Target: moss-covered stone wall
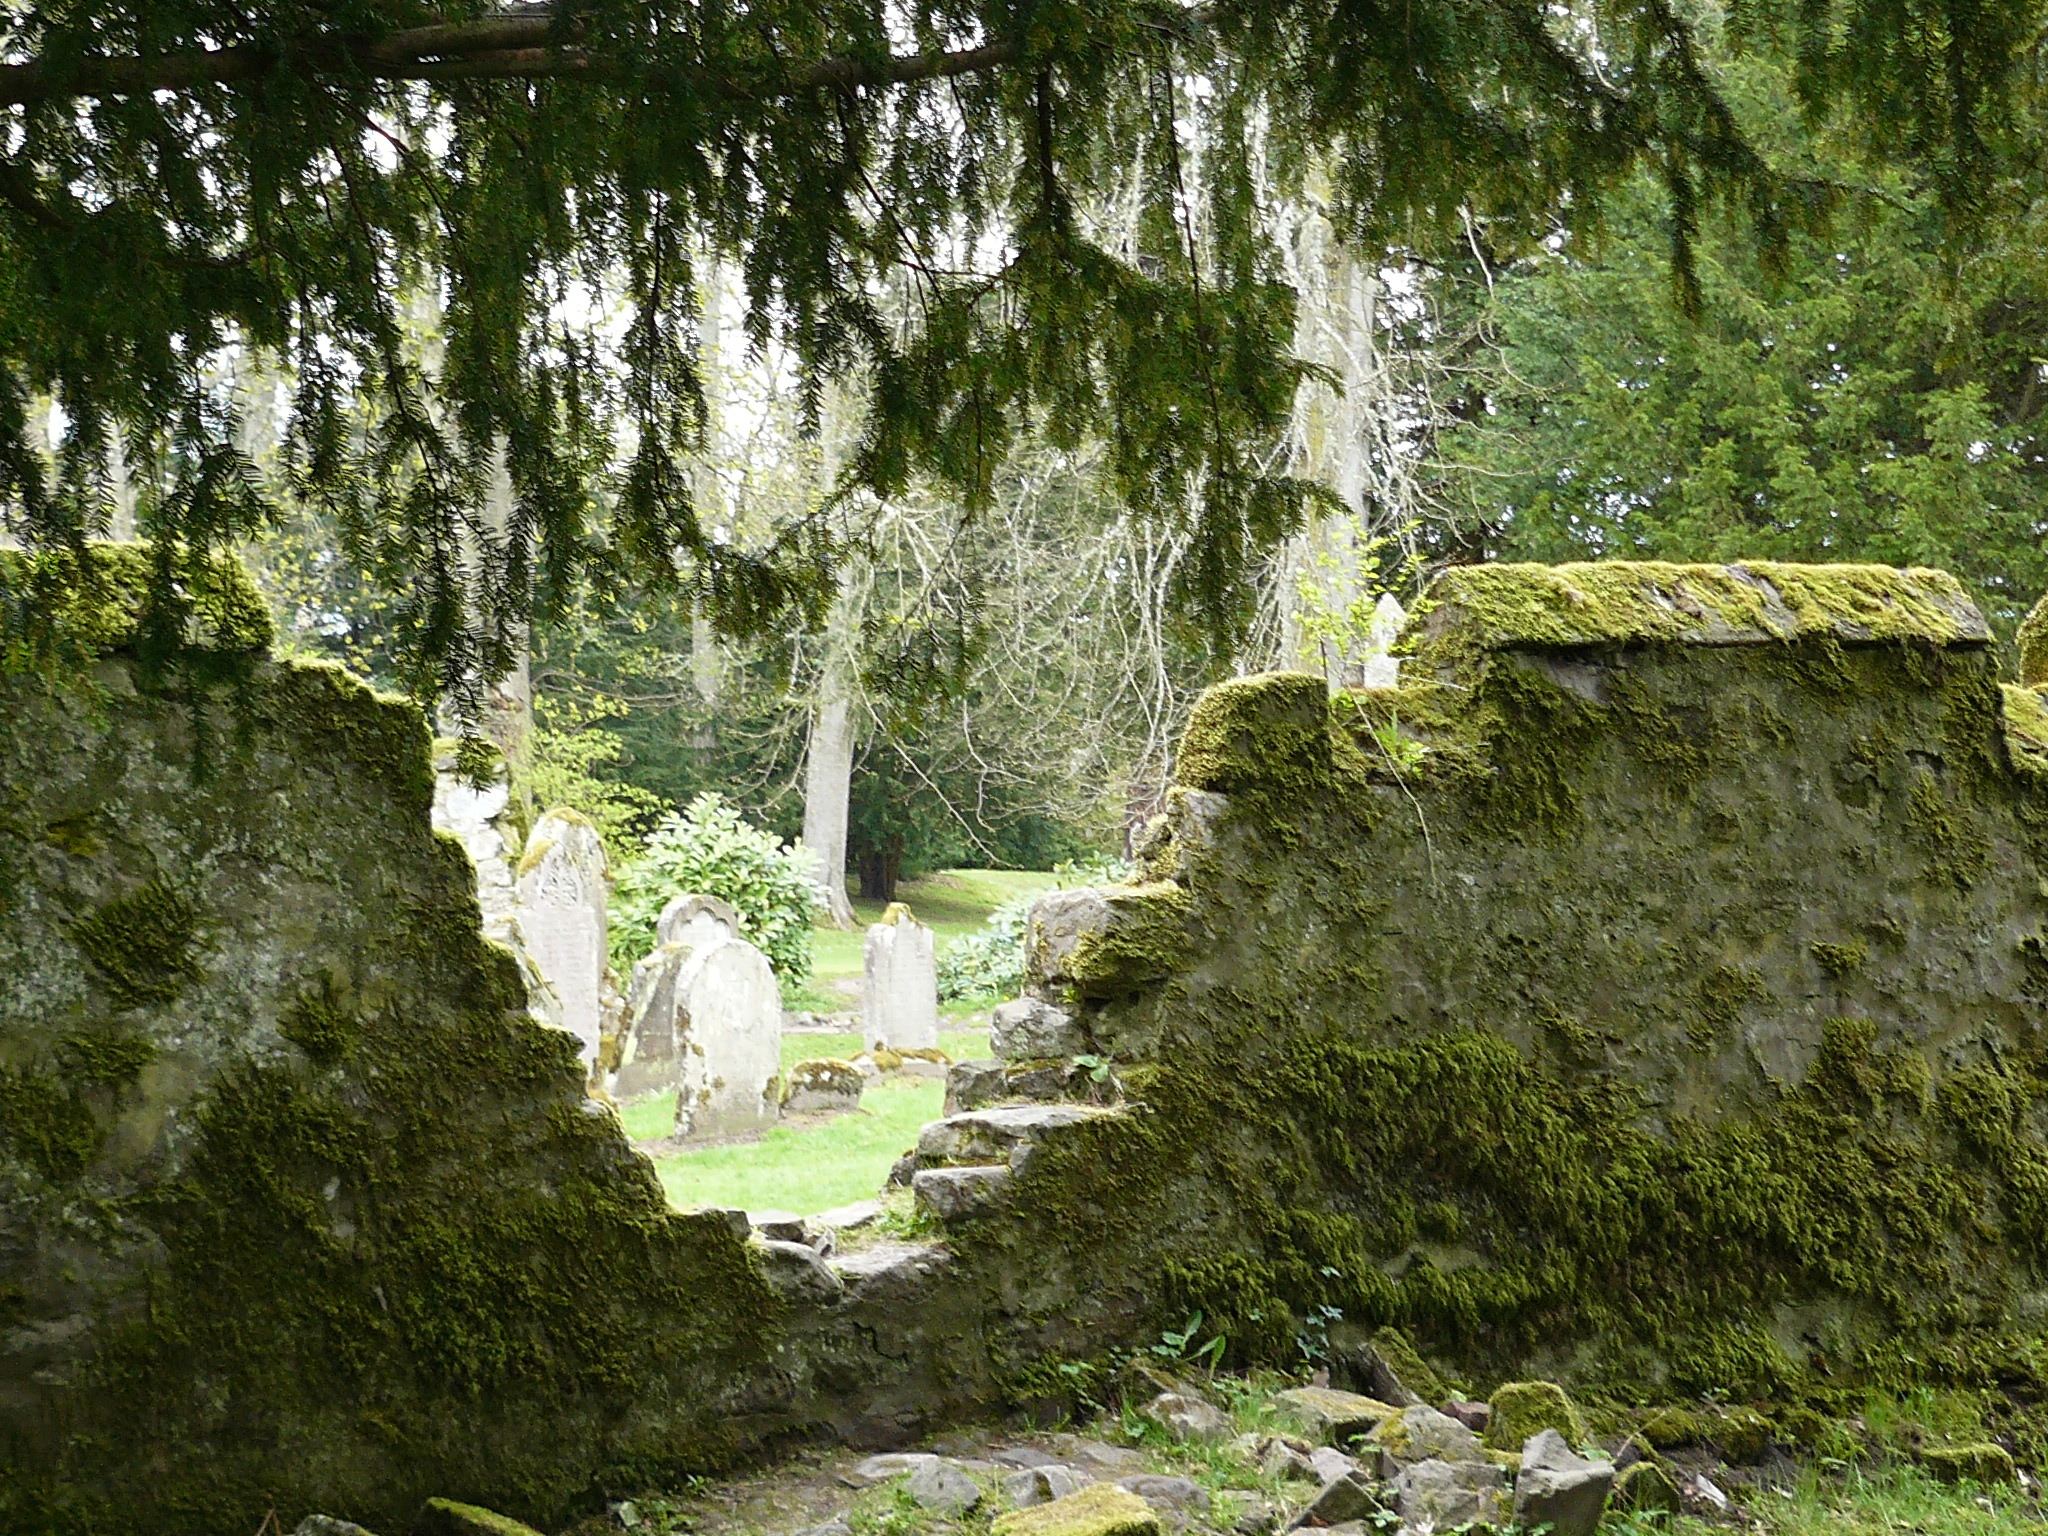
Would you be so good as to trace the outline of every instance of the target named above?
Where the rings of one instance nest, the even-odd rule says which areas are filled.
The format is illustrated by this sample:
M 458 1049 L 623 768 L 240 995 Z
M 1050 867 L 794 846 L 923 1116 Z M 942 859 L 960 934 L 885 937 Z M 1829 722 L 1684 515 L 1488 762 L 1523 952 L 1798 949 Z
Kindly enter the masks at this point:
M 990 1273 L 1030 1274 L 1009 1292 L 1018 1379 L 1043 1378 L 1042 1356 L 1204 1315 L 1237 1355 L 1288 1358 L 1349 1332 L 1396 1324 L 1472 1387 L 1535 1370 L 1623 1396 L 1829 1394 L 1930 1376 L 2048 1391 L 2048 786 L 2041 696 L 2000 680 L 1983 621 L 1942 573 L 1862 568 L 1611 566 L 1481 568 L 1444 577 L 1412 625 L 1401 689 L 1328 698 L 1319 679 L 1283 673 L 1212 689 L 1189 727 L 1172 810 L 1155 832 L 1144 883 L 1101 902 L 1091 930 L 1040 936 L 1035 986 L 1079 1008 L 1090 1037 L 1121 1062 L 1130 1108 L 1048 1144 L 1018 1180 L 1007 1214 L 982 1221 L 975 1253 Z
M 787 1308 L 726 1220 L 674 1214 L 608 1111 L 584 1099 L 573 1038 L 530 1021 L 512 958 L 481 939 L 469 865 L 458 843 L 430 831 L 429 737 L 419 712 L 332 670 L 271 661 L 260 599 L 227 567 L 150 655 L 135 622 L 146 552 L 102 548 L 90 570 L 40 568 L 10 556 L 0 587 L 70 581 L 55 626 L 18 638 L 0 687 L 0 1531 L 251 1531 L 273 1506 L 290 1527 L 309 1507 L 402 1531 L 427 1494 L 473 1499 L 544 1521 L 648 1470 L 704 1468 L 792 1419 L 791 1391 L 772 1358 Z

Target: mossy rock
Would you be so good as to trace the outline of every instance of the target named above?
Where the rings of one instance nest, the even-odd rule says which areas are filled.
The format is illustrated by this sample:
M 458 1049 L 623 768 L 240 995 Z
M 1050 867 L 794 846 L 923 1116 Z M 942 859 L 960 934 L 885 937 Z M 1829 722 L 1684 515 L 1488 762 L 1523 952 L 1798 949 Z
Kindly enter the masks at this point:
M 1161 1536 L 1161 1523 L 1149 1503 L 1140 1496 L 1110 1484 L 1096 1484 L 1049 1503 L 1005 1514 L 995 1520 L 990 1536 Z
M 1655 1410 L 1642 1423 L 1638 1432 L 1646 1443 L 1659 1450 L 1663 1450 L 1706 1443 L 1709 1437 L 1706 1421 L 1699 1413 L 1688 1407 L 1674 1405 Z
M 1425 1361 L 1406 1334 L 1397 1328 L 1383 1327 L 1373 1334 L 1370 1344 L 1384 1365 L 1402 1386 L 1426 1403 L 1439 1406 L 1454 1393 L 1451 1383 Z
M 1677 1514 L 1681 1507 L 1681 1494 L 1676 1482 L 1668 1470 L 1658 1462 L 1645 1459 L 1624 1468 L 1616 1477 L 1610 1497 L 1610 1507 L 1623 1513 L 1646 1514 L 1657 1512 Z
M 1970 1444 L 1932 1447 L 1921 1450 L 1919 1462 L 1933 1478 L 1948 1484 L 1971 1482 L 1984 1487 L 2007 1485 L 2016 1481 L 2017 1471 L 2013 1456 L 2003 1447 L 1991 1441 Z
M 1341 1446 L 1370 1433 L 1401 1412 L 1399 1408 L 1370 1397 L 1326 1387 L 1306 1386 L 1277 1393 L 1272 1402 L 1283 1416 L 1329 1445 Z
M 1584 1446 L 1590 1434 L 1579 1411 L 1559 1384 L 1545 1381 L 1510 1382 L 1496 1390 L 1489 1402 L 1492 1410 L 1484 1439 L 1488 1448 L 1519 1453 L 1527 1439 L 1545 1429 L 1554 1429 L 1574 1447 Z
M 1707 1439 L 1719 1449 L 1727 1460 L 1734 1463 L 1755 1462 L 1765 1455 L 1775 1437 L 1775 1427 L 1771 1419 L 1755 1408 L 1735 1407 L 1722 1410 L 1704 1418 L 1703 1425 Z
M 413 1524 L 411 1536 L 541 1536 L 533 1528 L 517 1520 L 477 1506 L 436 1498 L 428 1501 Z

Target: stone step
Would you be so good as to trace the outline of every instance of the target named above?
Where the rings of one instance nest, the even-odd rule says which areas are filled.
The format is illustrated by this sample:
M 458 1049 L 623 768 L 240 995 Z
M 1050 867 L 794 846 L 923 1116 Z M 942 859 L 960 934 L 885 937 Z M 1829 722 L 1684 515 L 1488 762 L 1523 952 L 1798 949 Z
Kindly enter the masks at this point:
M 1085 1101 L 1093 1096 L 1112 1097 L 1117 1091 L 1113 1080 L 1098 1084 L 1089 1070 L 1067 1061 L 1052 1060 L 1017 1063 L 994 1060 L 973 1060 L 954 1063 L 948 1076 L 945 1112 L 948 1116 L 1007 1104 Z
M 1121 1115 L 1118 1109 L 1062 1103 L 1005 1106 L 957 1113 L 925 1126 L 920 1136 L 916 1153 L 920 1167 L 929 1171 L 948 1165 L 985 1165 L 1003 1163 L 1019 1170 L 1043 1138 L 1105 1116 Z
M 1011 1167 L 1004 1164 L 923 1168 L 912 1177 L 912 1187 L 919 1209 L 939 1221 L 951 1222 L 986 1211 L 1002 1199 L 1012 1175 Z

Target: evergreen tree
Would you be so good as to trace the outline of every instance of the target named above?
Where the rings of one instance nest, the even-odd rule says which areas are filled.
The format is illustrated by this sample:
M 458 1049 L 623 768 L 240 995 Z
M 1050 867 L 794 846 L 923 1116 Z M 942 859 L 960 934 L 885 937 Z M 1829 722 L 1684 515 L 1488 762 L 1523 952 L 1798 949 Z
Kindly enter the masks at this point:
M 1670 305 L 1671 271 L 1656 188 L 1640 181 L 1610 198 L 1601 240 L 1569 239 L 1496 275 L 1481 305 L 1501 350 L 1481 399 L 1439 448 L 1460 535 L 1477 554 L 1547 560 L 1596 558 L 1854 560 L 1947 567 L 1970 585 L 1987 612 L 2008 630 L 2048 583 L 2048 364 L 2042 360 L 2048 281 L 2033 214 L 1987 224 L 1966 254 L 1956 251 L 1937 187 L 1873 166 L 1858 133 L 1799 124 L 1791 68 L 1753 57 L 1734 66 L 1732 95 L 1753 138 L 1770 142 L 1780 163 L 1802 160 L 1852 193 L 1824 232 L 1795 233 L 1773 266 L 1727 221 L 1707 221 L 1696 247 L 1701 304 L 1693 317 Z M 2013 210 L 2027 209 L 2036 197 L 2017 176 L 1997 190 Z

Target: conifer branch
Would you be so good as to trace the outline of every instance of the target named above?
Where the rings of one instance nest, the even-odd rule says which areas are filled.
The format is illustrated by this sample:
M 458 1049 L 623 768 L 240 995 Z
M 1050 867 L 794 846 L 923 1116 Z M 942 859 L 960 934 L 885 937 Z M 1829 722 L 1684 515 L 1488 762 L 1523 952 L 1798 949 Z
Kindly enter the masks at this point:
M 436 24 L 395 32 L 376 40 L 318 36 L 277 46 L 246 44 L 182 53 L 85 59 L 57 68 L 38 60 L 0 66 L 0 107 L 44 101 L 144 94 L 252 82 L 280 69 L 315 74 L 351 74 L 375 80 L 431 80 L 570 76 L 612 79 L 629 72 L 618 62 L 593 56 L 575 27 L 558 27 L 551 16 L 533 15 Z M 907 84 L 986 71 L 1017 62 L 1022 50 L 1015 43 L 999 42 L 973 48 L 868 59 L 835 56 L 792 71 L 780 85 L 756 88 L 772 95 L 811 89 Z

